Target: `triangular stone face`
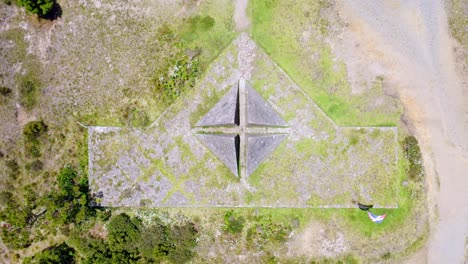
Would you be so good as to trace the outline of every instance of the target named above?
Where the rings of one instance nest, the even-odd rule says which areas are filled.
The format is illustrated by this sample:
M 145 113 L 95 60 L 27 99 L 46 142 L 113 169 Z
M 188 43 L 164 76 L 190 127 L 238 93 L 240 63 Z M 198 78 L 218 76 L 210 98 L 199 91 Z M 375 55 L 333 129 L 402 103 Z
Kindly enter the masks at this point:
M 282 134 L 264 134 L 262 135 L 247 135 L 247 158 L 246 162 L 247 176 L 249 176 L 257 169 L 261 162 L 271 154 L 280 144 L 288 135 Z
M 239 139 L 238 135 L 228 134 L 197 134 L 196 136 L 202 141 L 205 146 L 227 166 L 237 178 L 239 174 L 238 172 L 239 152 Z
M 287 123 L 282 119 L 265 99 L 247 82 L 245 82 L 246 100 L 246 120 L 248 125 L 278 126 L 287 126 Z
M 204 115 L 196 125 L 197 126 L 216 126 L 235 125 L 239 125 L 239 111 L 238 109 L 239 105 L 238 84 L 236 83 L 221 99 L 208 113 Z

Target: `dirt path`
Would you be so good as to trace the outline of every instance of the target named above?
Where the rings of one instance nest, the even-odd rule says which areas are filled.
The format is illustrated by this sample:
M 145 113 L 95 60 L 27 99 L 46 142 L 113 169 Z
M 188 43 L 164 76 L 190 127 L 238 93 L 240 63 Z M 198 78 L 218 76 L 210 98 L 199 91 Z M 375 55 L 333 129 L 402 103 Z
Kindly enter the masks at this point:
M 348 29 L 359 41 L 359 48 L 363 53 L 353 59 L 362 60 L 363 54 L 369 60 L 378 61 L 385 70 L 385 78 L 396 90 L 405 107 L 405 117 L 409 122 L 410 129 L 415 133 L 423 149 L 425 166 L 427 174 L 428 200 L 432 233 L 427 248 L 427 255 L 419 253 L 411 262 L 425 258 L 422 262 L 437 263 L 463 263 L 468 223 L 468 177 L 468 124 L 467 120 L 468 106 L 468 87 L 463 86 L 462 81 L 465 76 L 457 76 L 453 50 L 453 43 L 448 33 L 446 16 L 443 3 L 438 1 L 365 1 L 337 1 L 340 17 L 349 24 Z
M 247 29 L 250 25 L 250 21 L 247 15 L 247 12 L 248 0 L 235 0 L 234 3 L 235 8 L 234 13 L 234 19 L 236 26 L 236 30 L 239 31 L 243 31 Z

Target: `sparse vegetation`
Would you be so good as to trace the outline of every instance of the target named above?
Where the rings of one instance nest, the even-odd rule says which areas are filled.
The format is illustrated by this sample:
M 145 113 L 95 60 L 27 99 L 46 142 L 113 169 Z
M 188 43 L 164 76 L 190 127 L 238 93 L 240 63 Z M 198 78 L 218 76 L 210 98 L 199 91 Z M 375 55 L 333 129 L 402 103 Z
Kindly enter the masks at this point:
M 169 104 L 175 100 L 187 89 L 191 88 L 195 85 L 195 81 L 197 77 L 200 73 L 199 62 L 197 58 L 189 59 L 186 55 L 178 54 L 181 59 L 176 60 L 174 64 L 169 68 L 169 71 L 165 70 L 159 74 L 157 74 L 156 80 L 153 80 L 155 93 L 158 98 L 164 103 Z
M 40 137 L 47 131 L 47 127 L 43 121 L 32 121 L 28 123 L 27 123 L 23 129 L 23 135 L 25 139 L 25 151 L 28 156 L 35 158 L 37 158 L 41 156 L 40 145 Z
M 30 110 L 36 105 L 40 88 L 40 84 L 34 77 L 30 76 L 26 76 L 21 80 L 20 87 L 19 92 L 20 90 L 20 101 L 22 105 L 23 106 L 28 110 Z
M 403 141 L 403 148 L 405 157 L 409 164 L 408 169 L 408 177 L 413 180 L 417 180 L 419 181 L 423 180 L 424 174 L 423 163 L 421 151 L 417 139 L 413 136 L 406 136 Z
M 230 210 L 224 213 L 224 230 L 232 234 L 236 234 L 241 233 L 245 223 L 245 219 L 242 215 L 237 215 L 234 210 Z
M 400 114 L 398 108 L 394 106 L 394 101 L 386 96 L 386 103 L 378 107 L 370 107 L 372 100 L 383 95 L 382 91 L 375 93 L 353 93 L 350 84 L 347 79 L 347 72 L 346 65 L 335 57 L 331 49 L 323 39 L 328 33 L 329 22 L 326 17 L 322 16 L 322 10 L 330 6 L 330 1 L 294 1 L 296 2 L 278 1 L 252 0 L 249 5 L 253 25 L 252 34 L 255 40 L 316 103 L 337 123 L 344 126 L 392 126 L 397 123 Z M 306 33 L 310 33 L 310 37 L 306 39 L 299 37 Z M 290 17 L 290 13 L 297 14 Z M 290 12 L 283 12 L 288 9 Z

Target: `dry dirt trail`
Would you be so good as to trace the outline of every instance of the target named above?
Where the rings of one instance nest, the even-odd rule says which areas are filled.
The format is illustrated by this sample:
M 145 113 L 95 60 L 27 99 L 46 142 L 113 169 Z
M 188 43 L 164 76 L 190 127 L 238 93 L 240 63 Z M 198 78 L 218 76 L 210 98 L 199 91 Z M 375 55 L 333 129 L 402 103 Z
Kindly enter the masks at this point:
M 247 10 L 248 0 L 235 0 L 234 3 L 235 8 L 234 13 L 234 19 L 236 26 L 236 31 L 242 31 L 247 29 L 250 25 L 250 21 L 247 15 Z
M 468 224 L 468 101 L 467 77 L 458 74 L 453 53 L 453 41 L 449 34 L 443 2 L 437 0 L 433 1 L 418 0 L 412 1 L 384 1 L 363 0 L 359 1 L 337 1 L 337 6 L 341 19 L 348 24 L 341 41 L 346 44 L 346 34 L 358 40 L 359 44 L 354 56 L 349 56 L 344 61 L 359 60 L 377 61 L 383 67 L 386 80 L 394 87 L 405 108 L 405 119 L 409 121 L 409 128 L 415 133 L 421 144 L 427 177 L 428 201 L 430 211 L 431 235 L 426 248 L 411 259 L 409 263 L 466 263 L 465 252 Z

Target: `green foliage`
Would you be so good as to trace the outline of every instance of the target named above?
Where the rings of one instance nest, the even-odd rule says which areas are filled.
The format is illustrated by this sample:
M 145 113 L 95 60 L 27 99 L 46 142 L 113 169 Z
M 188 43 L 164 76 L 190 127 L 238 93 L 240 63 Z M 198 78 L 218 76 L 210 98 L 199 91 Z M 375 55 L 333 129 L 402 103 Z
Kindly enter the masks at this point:
M 26 140 L 30 141 L 37 140 L 41 135 L 47 131 L 47 127 L 45 123 L 42 121 L 31 121 L 24 126 L 23 130 L 23 134 Z
M 185 54 L 179 53 L 179 57 L 171 67 L 167 70 L 160 72 L 156 74 L 157 78 L 153 79 L 154 88 L 155 94 L 161 99 L 163 103 L 169 104 L 176 100 L 181 94 L 185 90 L 194 87 L 196 78 L 200 73 L 199 62 L 197 58 L 189 59 Z
M 112 261 L 113 255 L 109 248 L 108 243 L 100 239 L 88 236 L 81 234 L 79 230 L 77 230 L 71 234 L 67 242 L 76 250 L 78 254 L 81 258 L 79 262 L 85 264 L 92 264 L 123 263 L 127 263 L 127 261 L 115 262 Z M 118 256 L 114 256 L 114 260 L 117 260 Z
M 24 6 L 27 11 L 36 14 L 40 17 L 46 17 L 53 9 L 54 4 L 56 3 L 55 0 L 18 0 L 19 5 Z
M 73 195 L 73 188 L 75 185 L 75 178 L 77 177 L 77 173 L 70 165 L 67 166 L 61 170 L 57 177 L 57 181 L 61 192 L 63 196 L 69 197 Z
M 255 222 L 247 231 L 246 239 L 248 248 L 255 248 L 263 250 L 266 244 L 271 244 L 275 245 L 281 244 L 287 241 L 288 236 L 292 229 L 289 225 L 285 225 L 280 222 L 273 221 L 271 216 L 267 216 L 259 215 L 254 218 Z
M 208 30 L 214 26 L 215 22 L 214 18 L 210 17 L 212 16 L 207 15 L 203 17 L 198 15 L 194 16 L 189 19 L 190 30 L 194 32 L 197 31 L 204 31 Z
M 38 81 L 34 78 L 30 76 L 25 76 L 20 82 L 20 101 L 21 105 L 25 107 L 27 110 L 31 110 L 36 104 L 40 85 Z
M 37 200 L 36 203 L 41 206 L 45 207 L 47 210 L 45 214 L 47 220 L 54 226 L 64 226 L 71 223 L 78 224 L 86 220 L 95 215 L 96 212 L 94 208 L 90 207 L 90 197 L 88 185 L 88 181 L 71 166 L 66 166 L 58 173 L 57 178 L 59 189 L 58 191 L 53 191 Z
M 124 213 L 116 216 L 111 219 L 107 227 L 108 233 L 108 239 L 109 247 L 112 251 L 117 252 L 125 252 L 128 254 L 137 254 L 137 246 L 141 236 L 141 231 L 143 227 L 141 221 L 137 218 L 132 218 Z
M 136 127 L 142 127 L 146 126 L 150 124 L 150 119 L 148 115 L 145 111 L 137 109 L 138 108 L 133 107 L 129 109 L 129 116 L 131 124 Z
M 328 34 L 329 23 L 321 10 L 330 6 L 329 1 L 309 1 L 303 0 L 293 1 L 252 0 L 248 4 L 252 19 L 252 36 L 256 41 L 266 52 L 304 91 L 308 96 L 314 100 L 321 109 L 338 124 L 348 126 L 383 126 L 394 125 L 401 114 L 386 104 L 376 108 L 371 106 L 371 101 L 375 99 L 376 95 L 368 93 L 360 94 L 353 94 L 350 83 L 348 82 L 346 64 L 336 59 L 331 48 L 321 39 Z M 310 37 L 306 40 L 301 37 L 302 32 L 310 32 Z M 378 91 L 377 95 L 384 95 L 383 91 Z
M 36 158 L 41 157 L 39 137 L 42 135 L 47 131 L 47 127 L 43 121 L 31 121 L 24 126 L 23 131 L 23 135 L 25 139 L 25 153 L 30 156 Z
M 239 216 L 232 210 L 230 210 L 225 212 L 224 217 L 224 230 L 232 234 L 234 234 L 241 233 L 245 223 L 245 219 L 243 216 Z
M 26 264 L 71 264 L 75 263 L 74 257 L 75 253 L 74 249 L 70 247 L 67 244 L 63 243 L 60 245 L 48 248 L 42 251 L 31 257 L 25 259 L 23 263 Z
M 16 201 L 11 193 L 7 192 L 2 192 L 1 197 L 3 209 L 0 213 L 0 221 L 6 222 L 5 223 L 4 227 L 1 228 L 0 235 L 3 243 L 10 248 L 15 249 L 19 249 L 24 248 L 30 245 L 29 232 L 29 224 L 33 218 L 32 207 L 30 206 L 23 206 Z
M 421 180 L 424 176 L 424 172 L 421 151 L 417 139 L 413 136 L 406 136 L 403 142 L 403 149 L 405 158 L 409 161 L 408 173 L 408 177 L 413 180 Z
M 70 243 L 82 257 L 81 263 L 184 263 L 189 261 L 194 255 L 194 249 L 197 242 L 198 232 L 193 223 L 189 222 L 171 225 L 163 223 L 159 218 L 154 218 L 149 225 L 144 226 L 139 218 L 131 217 L 126 214 L 122 213 L 111 218 L 107 226 L 108 233 L 106 240 L 99 239 L 79 232 L 73 232 L 70 239 Z
M 171 243 L 171 247 L 170 247 L 167 255 L 169 260 L 170 260 L 174 263 L 185 263 L 189 261 L 194 255 L 194 249 L 197 243 L 198 232 L 193 223 L 189 222 L 181 225 L 172 226 L 171 231 L 171 235 L 170 239 Z
M 144 233 L 142 231 L 141 238 L 138 243 L 138 247 L 141 254 L 143 258 L 150 259 L 154 259 L 159 260 L 165 258 L 169 254 L 170 244 L 170 227 L 161 222 L 158 217 L 152 220 L 153 224 L 146 228 Z

